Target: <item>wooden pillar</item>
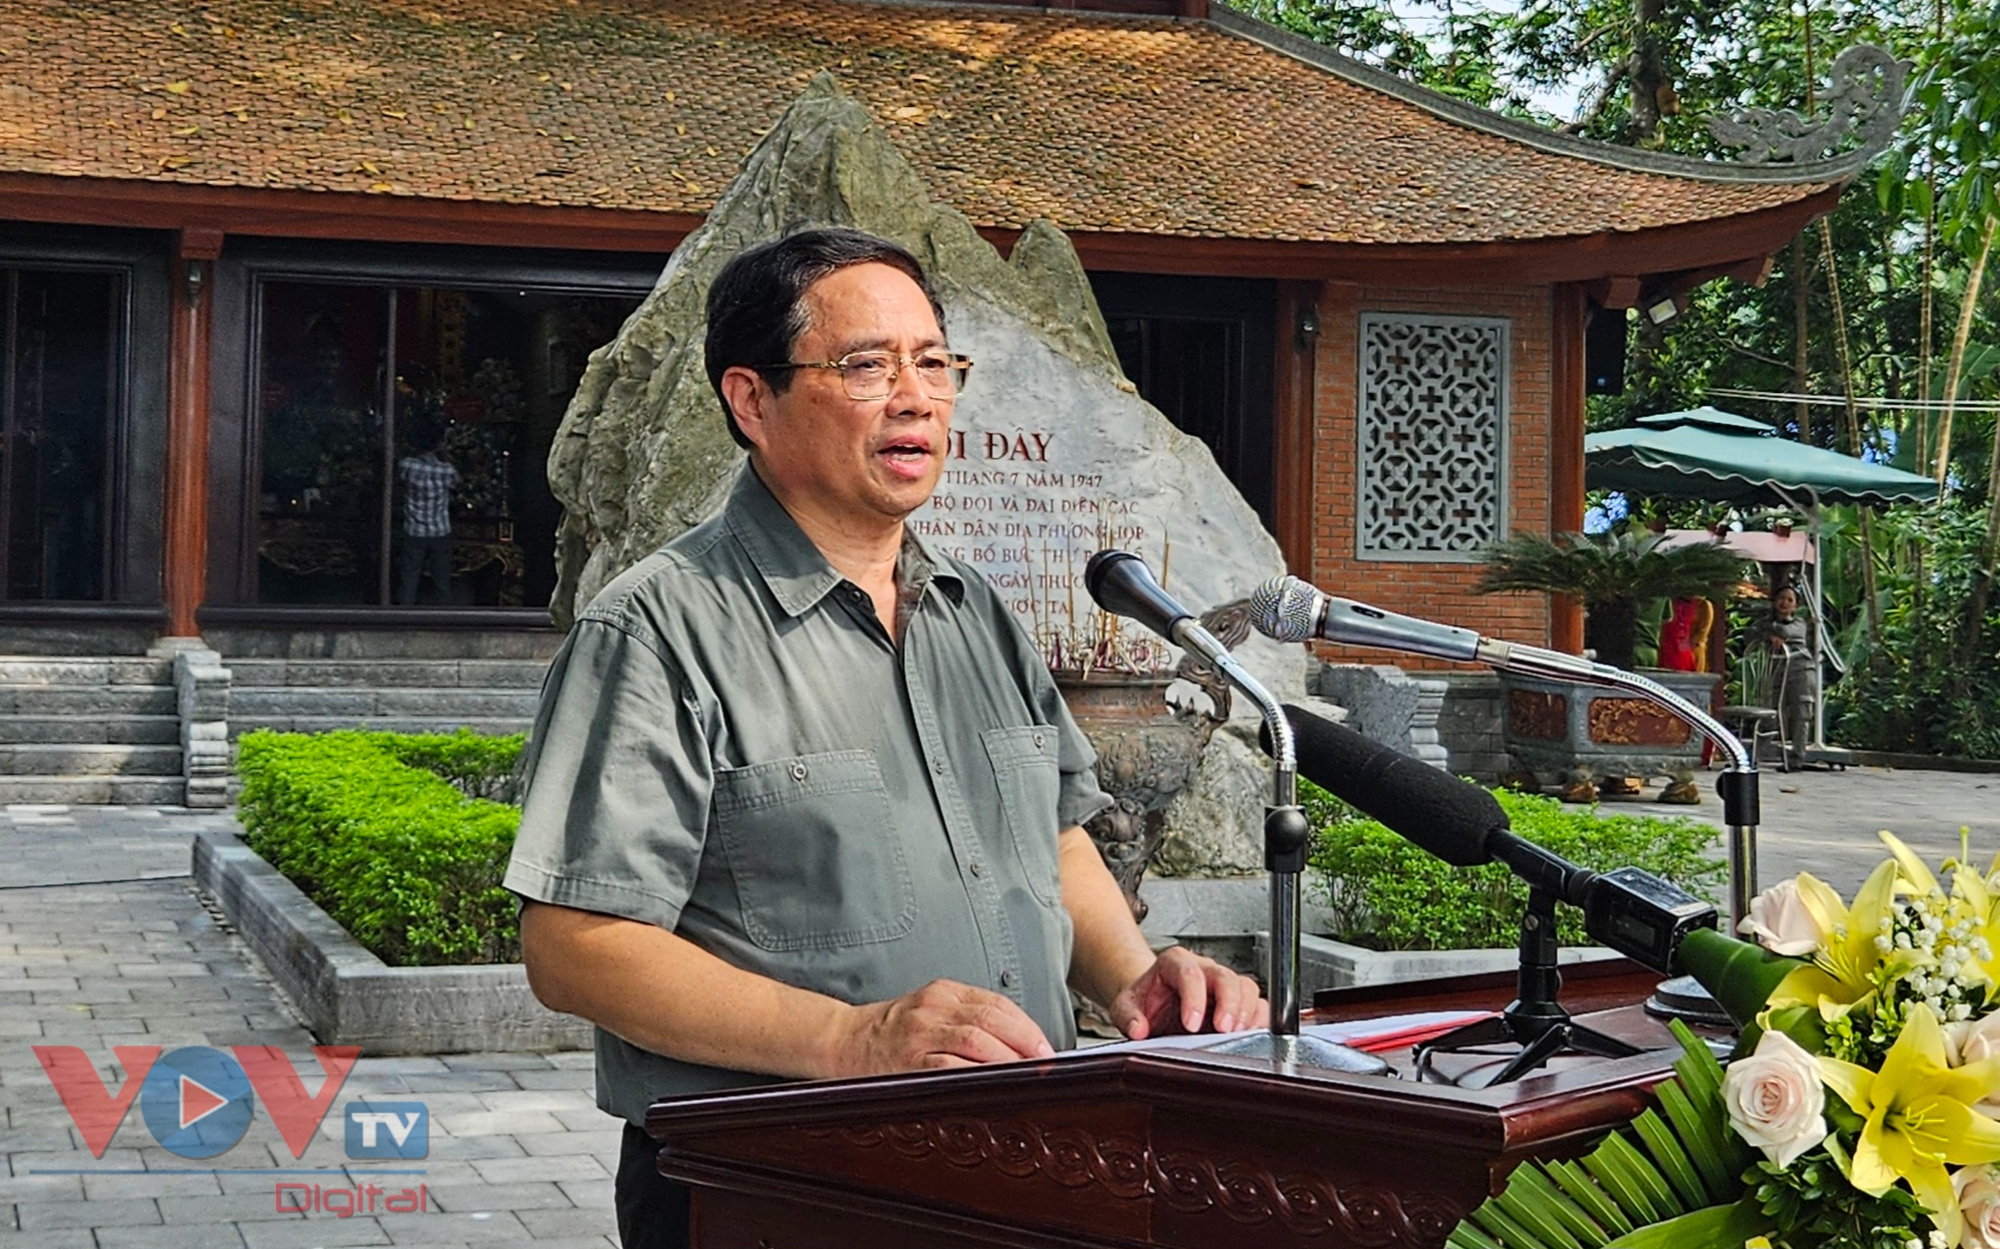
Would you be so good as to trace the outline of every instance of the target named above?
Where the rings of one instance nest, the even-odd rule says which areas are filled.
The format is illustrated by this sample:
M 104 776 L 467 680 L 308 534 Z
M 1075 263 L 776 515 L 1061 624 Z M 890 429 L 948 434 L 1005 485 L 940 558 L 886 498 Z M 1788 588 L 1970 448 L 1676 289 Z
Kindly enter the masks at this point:
M 1319 327 L 1320 282 L 1282 281 L 1279 285 L 1276 324 L 1273 399 L 1274 518 L 1277 539 L 1290 572 L 1310 582 L 1313 578 L 1313 513 L 1318 484 L 1315 479 L 1315 360 Z
M 205 597 L 207 558 L 210 356 L 210 333 L 215 263 L 224 242 L 221 231 L 188 229 L 179 234 L 171 285 L 169 331 L 169 392 L 163 535 L 163 594 L 167 618 L 165 638 L 198 638 L 196 612 Z
M 1583 443 L 1585 431 L 1585 405 L 1586 375 L 1585 352 L 1588 309 L 1584 288 L 1578 284 L 1560 284 L 1553 288 L 1550 366 L 1550 532 L 1581 532 L 1585 509 Z M 1583 650 L 1583 610 L 1580 601 L 1569 595 L 1554 596 L 1551 604 L 1550 645 L 1555 649 L 1575 654 Z

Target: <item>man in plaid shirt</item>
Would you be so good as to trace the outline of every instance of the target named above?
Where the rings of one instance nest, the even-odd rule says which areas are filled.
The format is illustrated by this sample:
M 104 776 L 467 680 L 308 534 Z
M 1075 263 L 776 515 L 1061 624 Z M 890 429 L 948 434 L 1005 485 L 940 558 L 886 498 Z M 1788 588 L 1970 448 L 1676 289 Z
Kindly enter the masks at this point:
M 403 492 L 403 540 L 399 563 L 398 604 L 415 605 L 421 575 L 427 568 L 442 604 L 451 603 L 451 526 L 450 511 L 452 492 L 459 482 L 459 472 L 441 457 L 446 432 L 442 424 L 426 424 L 413 429 L 414 440 L 423 452 L 400 459 L 396 473 Z

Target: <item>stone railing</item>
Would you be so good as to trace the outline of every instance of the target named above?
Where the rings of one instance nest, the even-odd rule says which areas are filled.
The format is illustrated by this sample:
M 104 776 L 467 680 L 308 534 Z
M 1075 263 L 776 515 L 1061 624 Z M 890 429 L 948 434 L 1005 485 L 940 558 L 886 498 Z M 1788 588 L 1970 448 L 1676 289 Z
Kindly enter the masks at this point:
M 177 693 L 183 772 L 186 782 L 184 805 L 193 808 L 221 808 L 228 804 L 232 765 L 228 726 L 231 674 L 216 651 L 203 649 L 177 651 L 173 663 L 173 678 Z

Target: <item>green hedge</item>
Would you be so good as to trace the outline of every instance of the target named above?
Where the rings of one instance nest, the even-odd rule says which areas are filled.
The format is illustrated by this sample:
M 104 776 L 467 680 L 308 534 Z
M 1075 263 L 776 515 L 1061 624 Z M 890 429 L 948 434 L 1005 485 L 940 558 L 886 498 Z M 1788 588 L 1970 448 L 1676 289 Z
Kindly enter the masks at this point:
M 463 730 L 454 735 L 414 735 L 361 731 L 303 734 L 252 732 L 240 740 L 238 770 L 243 782 L 238 808 L 249 846 L 289 878 L 367 948 L 392 966 L 518 962 L 516 900 L 500 885 L 518 827 L 519 809 L 481 796 L 504 788 L 523 747 L 523 736 L 484 738 Z
M 1501 864 L 1462 869 L 1445 864 L 1377 822 L 1364 817 L 1309 781 L 1299 780 L 1301 802 L 1316 830 L 1309 870 L 1311 891 L 1333 911 L 1334 936 L 1350 943 L 1381 950 L 1434 950 L 1515 946 L 1528 889 Z M 1590 869 L 1604 871 L 1628 865 L 1651 871 L 1696 894 L 1708 897 L 1727 867 L 1705 853 L 1719 834 L 1713 827 L 1690 819 L 1606 814 L 1599 808 L 1571 808 L 1552 798 L 1501 790 L 1494 793 L 1519 835 Z M 1565 945 L 1587 945 L 1578 910 L 1560 906 L 1560 941 Z

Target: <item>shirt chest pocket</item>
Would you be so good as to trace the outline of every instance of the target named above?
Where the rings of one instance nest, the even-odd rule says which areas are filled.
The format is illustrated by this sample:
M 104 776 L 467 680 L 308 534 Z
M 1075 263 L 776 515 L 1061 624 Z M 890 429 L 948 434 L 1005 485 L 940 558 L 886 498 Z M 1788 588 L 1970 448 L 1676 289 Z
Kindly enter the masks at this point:
M 852 750 L 800 756 L 716 773 L 713 805 L 717 832 L 737 887 L 745 934 L 761 948 L 776 952 L 834 948 L 894 940 L 908 934 L 915 924 L 915 895 L 909 864 L 891 816 L 887 791 L 872 751 Z
M 1061 781 L 1056 752 L 1056 730 L 1043 726 L 1026 726 L 985 731 L 980 736 L 994 773 L 1008 834 L 1029 888 L 1044 903 L 1053 907 L 1061 902 L 1058 859 L 1058 814 Z

